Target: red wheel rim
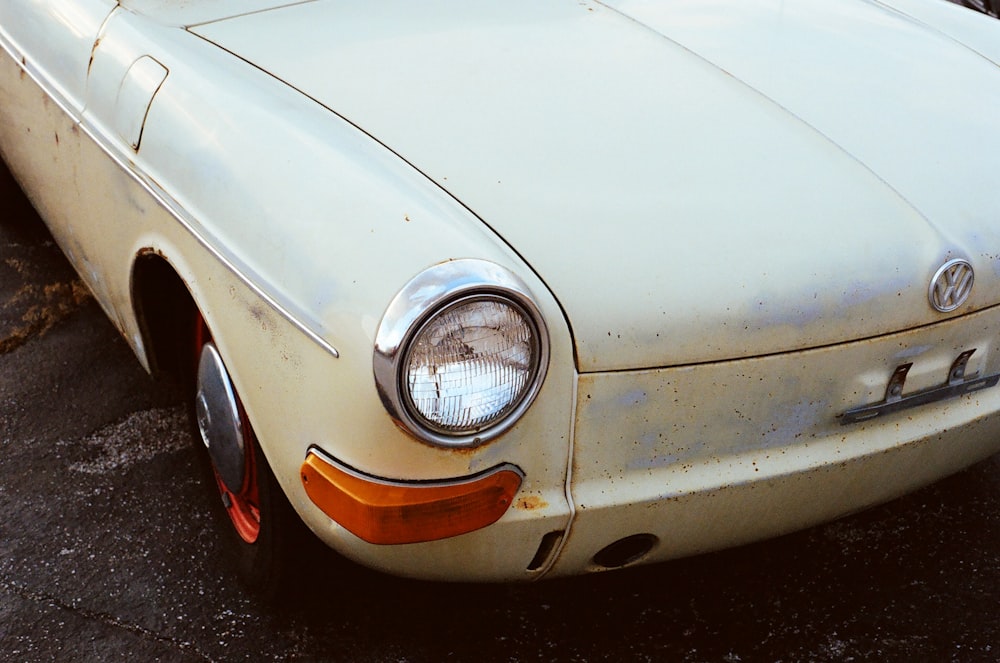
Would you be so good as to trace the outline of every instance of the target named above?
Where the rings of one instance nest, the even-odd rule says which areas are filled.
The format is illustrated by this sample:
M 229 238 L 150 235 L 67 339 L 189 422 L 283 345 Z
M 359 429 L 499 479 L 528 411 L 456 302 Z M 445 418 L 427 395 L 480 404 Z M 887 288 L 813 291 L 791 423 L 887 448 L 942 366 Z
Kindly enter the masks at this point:
M 226 486 L 213 462 L 212 469 L 218 490 L 227 514 L 236 532 L 242 540 L 249 544 L 255 543 L 259 536 L 261 527 L 260 502 L 257 477 L 256 448 L 256 439 L 242 404 L 237 394 L 236 399 L 243 430 L 245 449 L 244 454 L 245 462 L 244 481 L 239 491 L 232 491 Z M 196 350 L 195 363 L 196 368 L 202 347 L 213 338 L 200 313 L 197 317 L 195 336 L 195 346 Z

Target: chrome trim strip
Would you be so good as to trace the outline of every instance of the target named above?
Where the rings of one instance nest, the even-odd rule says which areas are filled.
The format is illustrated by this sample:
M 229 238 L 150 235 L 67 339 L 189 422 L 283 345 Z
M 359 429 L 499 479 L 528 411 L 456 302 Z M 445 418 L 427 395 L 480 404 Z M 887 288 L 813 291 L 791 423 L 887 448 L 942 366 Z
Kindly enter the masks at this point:
M 414 479 L 405 480 L 401 479 L 388 479 L 363 472 L 339 460 L 320 446 L 313 445 L 307 450 L 306 457 L 313 455 L 323 462 L 347 474 L 367 482 L 390 486 L 411 488 L 430 487 L 442 487 L 467 484 L 502 471 L 510 471 L 520 476 L 523 481 L 526 477 L 525 472 L 518 466 L 509 462 L 504 462 L 475 473 L 459 477 L 451 477 L 443 479 L 428 479 L 424 480 Z
M 157 184 L 132 168 L 130 163 L 122 160 L 119 156 L 104 145 L 101 139 L 84 124 L 80 127 L 93 139 L 98 146 L 124 170 L 130 174 L 154 199 L 167 212 L 214 257 L 240 281 L 297 329 L 319 345 L 335 358 L 339 358 L 340 354 L 336 348 L 299 317 L 309 318 L 304 312 L 291 310 L 294 306 L 290 303 L 279 302 L 275 297 L 265 291 L 250 275 L 253 270 L 243 264 L 234 256 L 228 255 L 208 239 L 207 235 L 196 229 L 197 222 L 165 191 Z M 317 327 L 323 326 L 312 320 Z
M 106 137 L 95 124 L 89 123 L 82 117 L 81 111 L 74 111 L 67 101 L 46 82 L 16 51 L 3 32 L 0 32 L 0 45 L 14 61 L 57 106 L 108 156 L 137 183 L 204 248 L 240 281 L 297 329 L 311 339 L 335 358 L 341 357 L 338 350 L 324 338 L 316 328 L 322 329 L 323 325 L 315 320 L 302 321 L 310 317 L 290 302 L 282 302 L 264 290 L 251 275 L 254 271 L 233 256 L 228 255 L 210 241 L 208 234 L 197 230 L 198 224 L 184 208 L 156 183 L 141 171 L 133 161 L 119 154 L 114 147 L 115 141 Z

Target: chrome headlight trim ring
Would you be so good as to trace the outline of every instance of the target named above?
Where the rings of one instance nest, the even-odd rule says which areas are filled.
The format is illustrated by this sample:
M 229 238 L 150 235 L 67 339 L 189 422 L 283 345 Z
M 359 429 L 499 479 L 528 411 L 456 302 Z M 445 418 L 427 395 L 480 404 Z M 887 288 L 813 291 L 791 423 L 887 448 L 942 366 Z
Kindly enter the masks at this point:
M 476 259 L 460 259 L 437 264 L 420 273 L 402 288 L 389 305 L 378 328 L 373 356 L 373 369 L 377 389 L 384 406 L 396 423 L 419 439 L 445 448 L 470 448 L 486 443 L 510 429 L 528 409 L 541 388 L 549 363 L 549 340 L 547 327 L 527 285 L 517 276 L 505 268 L 490 262 Z M 429 322 L 443 312 L 466 303 L 491 300 L 506 304 L 523 316 L 534 332 L 534 364 L 529 382 L 522 393 L 498 419 L 490 421 L 478 429 L 456 433 L 450 432 L 426 420 L 414 410 L 406 381 L 407 362 L 412 344 Z

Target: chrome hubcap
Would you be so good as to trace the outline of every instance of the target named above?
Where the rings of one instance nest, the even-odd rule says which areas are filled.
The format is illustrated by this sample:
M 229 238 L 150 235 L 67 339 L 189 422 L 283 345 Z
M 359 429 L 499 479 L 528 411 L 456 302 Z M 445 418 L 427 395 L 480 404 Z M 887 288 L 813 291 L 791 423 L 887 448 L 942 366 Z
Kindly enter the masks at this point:
M 237 493 L 242 489 L 245 477 L 245 443 L 240 412 L 232 384 L 218 351 L 212 343 L 206 343 L 203 347 L 199 361 L 195 402 L 195 413 L 200 436 L 221 479 L 230 491 Z

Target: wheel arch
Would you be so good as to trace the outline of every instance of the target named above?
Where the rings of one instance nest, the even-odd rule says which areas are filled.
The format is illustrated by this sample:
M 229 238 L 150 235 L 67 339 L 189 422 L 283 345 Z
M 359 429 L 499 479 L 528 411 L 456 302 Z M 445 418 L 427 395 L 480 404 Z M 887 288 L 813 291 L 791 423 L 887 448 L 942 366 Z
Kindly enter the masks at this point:
M 184 385 L 193 375 L 194 367 L 190 359 L 198 307 L 188 285 L 171 262 L 162 253 L 152 250 L 143 250 L 137 254 L 132 266 L 130 283 L 132 306 L 142 340 L 142 352 L 150 372 L 157 378 L 166 378 Z

